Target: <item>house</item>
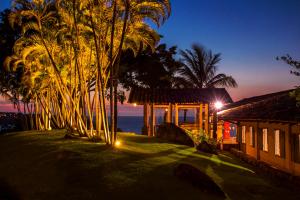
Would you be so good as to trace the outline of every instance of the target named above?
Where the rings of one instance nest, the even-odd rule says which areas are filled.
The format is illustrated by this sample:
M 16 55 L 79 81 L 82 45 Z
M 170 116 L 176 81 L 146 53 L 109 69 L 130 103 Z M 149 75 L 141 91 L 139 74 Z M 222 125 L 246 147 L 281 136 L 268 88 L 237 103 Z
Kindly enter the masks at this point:
M 245 99 L 226 106 L 223 110 L 218 113 L 219 122 L 226 123 L 228 122 L 237 124 L 237 140 L 240 151 L 249 156 L 272 166 L 273 167 L 300 177 L 300 109 L 297 105 L 296 100 L 291 95 L 292 90 L 279 92 Z

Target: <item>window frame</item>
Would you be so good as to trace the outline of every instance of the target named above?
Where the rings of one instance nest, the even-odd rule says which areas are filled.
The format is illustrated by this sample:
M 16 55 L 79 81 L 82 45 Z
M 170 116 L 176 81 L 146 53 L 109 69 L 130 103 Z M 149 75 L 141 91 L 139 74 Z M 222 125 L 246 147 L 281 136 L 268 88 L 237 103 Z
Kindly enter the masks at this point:
M 268 141 L 268 128 L 263 128 L 262 131 L 262 147 L 263 151 L 268 152 L 269 148 Z
M 254 147 L 252 146 L 254 146 L 253 139 L 253 127 L 251 126 L 249 127 L 249 131 L 250 143 L 249 141 L 250 146 Z
M 277 130 L 274 130 L 274 152 L 275 156 L 281 157 L 282 156 L 281 153 L 281 143 L 280 139 L 281 141 L 281 135 L 280 137 L 281 131 L 279 129 L 275 129 Z
M 245 144 L 246 142 L 246 126 L 242 126 L 242 144 Z

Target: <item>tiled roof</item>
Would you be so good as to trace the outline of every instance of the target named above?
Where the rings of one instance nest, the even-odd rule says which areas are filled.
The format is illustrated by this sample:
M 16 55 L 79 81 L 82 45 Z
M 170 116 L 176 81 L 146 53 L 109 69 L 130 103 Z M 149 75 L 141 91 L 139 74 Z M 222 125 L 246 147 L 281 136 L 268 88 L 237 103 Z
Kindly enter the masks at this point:
M 192 89 L 155 89 L 137 88 L 133 88 L 130 92 L 128 103 L 135 103 L 141 105 L 145 103 L 165 104 L 172 103 L 184 104 L 201 103 L 211 103 L 217 101 L 221 101 L 224 103 L 232 103 L 232 99 L 228 93 L 224 88 L 214 88 Z
M 249 98 L 230 104 L 224 108 L 218 115 L 219 119 L 227 120 L 244 121 L 251 121 L 255 120 L 260 121 L 272 121 L 289 122 L 293 122 L 297 123 L 300 122 L 300 108 L 297 106 L 295 98 L 291 97 L 290 93 L 292 90 L 284 91 Z

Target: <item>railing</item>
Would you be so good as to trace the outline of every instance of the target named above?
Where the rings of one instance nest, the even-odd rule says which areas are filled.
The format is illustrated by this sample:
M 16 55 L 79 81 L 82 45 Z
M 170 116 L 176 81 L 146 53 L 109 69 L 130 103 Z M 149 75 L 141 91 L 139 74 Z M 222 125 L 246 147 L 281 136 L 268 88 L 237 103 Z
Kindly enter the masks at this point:
M 200 128 L 199 124 L 191 123 L 183 123 L 179 124 L 179 127 L 190 130 L 199 130 Z
M 232 137 L 224 139 L 222 141 L 223 144 L 238 144 L 237 139 L 236 141 L 236 137 Z

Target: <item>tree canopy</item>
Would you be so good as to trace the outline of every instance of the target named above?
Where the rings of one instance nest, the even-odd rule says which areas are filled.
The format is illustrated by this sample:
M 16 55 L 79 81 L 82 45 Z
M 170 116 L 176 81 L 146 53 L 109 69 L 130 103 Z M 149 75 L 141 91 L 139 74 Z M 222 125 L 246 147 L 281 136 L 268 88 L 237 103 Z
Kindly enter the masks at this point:
M 294 75 L 299 77 L 300 75 L 300 61 L 294 59 L 289 55 L 284 56 L 278 57 L 275 59 L 280 60 L 281 60 L 287 64 L 293 68 L 289 72 Z M 295 97 L 297 101 L 297 105 L 300 106 L 300 86 L 297 86 L 296 90 L 293 91 L 291 95 L 291 96 Z
M 134 87 L 155 88 L 170 88 L 175 87 L 176 80 L 176 73 L 181 65 L 179 61 L 175 59 L 177 51 L 177 47 L 175 46 L 168 48 L 166 44 L 160 44 L 155 48 L 154 53 L 149 47 L 145 50 L 139 52 L 136 57 L 134 55 L 132 51 L 128 51 L 123 55 L 122 62 L 122 71 L 120 71 L 120 79 L 122 86 L 128 89 Z

